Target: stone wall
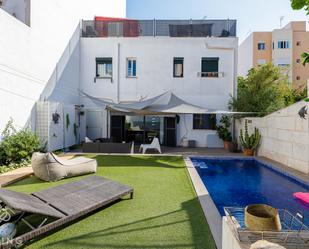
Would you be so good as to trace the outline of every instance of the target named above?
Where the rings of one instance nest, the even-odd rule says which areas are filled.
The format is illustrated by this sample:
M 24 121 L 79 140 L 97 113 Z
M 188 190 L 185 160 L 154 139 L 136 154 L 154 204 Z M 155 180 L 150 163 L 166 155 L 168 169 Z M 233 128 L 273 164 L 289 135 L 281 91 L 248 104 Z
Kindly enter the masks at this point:
M 305 101 L 301 101 L 281 110 L 271 114 L 262 118 L 247 118 L 239 120 L 236 121 L 236 134 L 239 138 L 239 130 L 244 127 L 245 119 L 248 119 L 248 128 L 252 131 L 256 126 L 260 131 L 262 136 L 260 145 L 257 151 L 257 155 L 266 157 L 279 162 L 304 173 L 309 174 L 309 126 L 308 115 L 306 115 L 305 119 L 301 118 L 298 113 L 301 108 L 309 105 Z

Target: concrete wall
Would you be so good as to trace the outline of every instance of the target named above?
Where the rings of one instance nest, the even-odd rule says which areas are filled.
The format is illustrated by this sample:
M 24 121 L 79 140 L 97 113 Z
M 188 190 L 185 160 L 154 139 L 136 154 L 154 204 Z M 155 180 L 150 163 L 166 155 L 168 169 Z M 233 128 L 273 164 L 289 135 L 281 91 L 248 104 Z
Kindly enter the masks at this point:
M 3 128 L 11 116 L 18 127 L 23 127 L 27 122 L 35 103 L 38 99 L 55 71 L 56 66 L 67 46 L 81 19 L 93 19 L 94 15 L 125 17 L 126 11 L 126 0 L 120 0 L 115 1 L 109 0 L 89 0 L 86 5 L 84 1 L 66 0 L 32 0 L 31 3 L 30 19 L 31 19 L 30 27 L 21 22 L 4 10 L 0 8 L 0 28 L 1 32 L 0 41 L 0 109 L 0 132 Z M 65 94 L 64 103 L 67 98 L 67 94 Z M 77 57 L 77 52 L 72 54 Z
M 298 29 L 294 30 L 293 35 L 293 59 L 292 69 L 293 85 L 295 88 L 304 87 L 306 84 L 307 79 L 309 79 L 309 64 L 304 65 L 300 62 L 297 61 L 301 58 L 301 54 L 304 52 L 309 51 L 309 33 L 306 29 L 306 23 L 304 22 L 300 22 L 303 23 L 305 27 L 302 27 L 305 29 Z M 300 24 L 300 26 L 304 26 L 302 25 Z
M 57 102 L 51 102 L 47 101 L 43 102 L 40 101 L 36 103 L 36 121 L 35 119 L 37 130 L 36 128 L 36 133 L 40 138 L 42 143 L 45 144 L 46 142 L 46 151 L 53 151 L 58 149 L 67 148 L 77 143 L 79 139 L 79 129 L 78 129 L 75 137 L 74 130 L 74 124 L 79 126 L 78 114 L 75 109 L 75 105 L 65 105 L 61 103 Z M 59 116 L 58 124 L 53 121 L 53 116 L 56 112 Z
M 270 32 L 254 32 L 253 35 L 253 67 L 255 67 L 259 65 L 272 62 L 272 33 Z M 263 50 L 258 50 L 258 43 L 265 43 L 265 49 Z
M 278 65 L 283 64 L 292 65 L 292 50 L 293 38 L 293 34 L 292 30 L 280 29 L 275 29 L 272 34 L 272 40 L 274 43 L 274 49 L 272 53 L 272 57 L 274 65 Z M 278 41 L 288 41 L 289 43 L 289 48 L 283 49 L 279 49 L 278 46 Z
M 253 122 L 248 125 L 251 131 L 256 126 L 260 131 L 262 136 L 260 145 L 258 149 L 258 155 L 272 159 L 304 173 L 309 174 L 309 126 L 308 115 L 305 120 L 299 117 L 298 113 L 301 108 L 305 106 L 308 108 L 308 103 L 302 101 L 262 118 L 245 118 Z M 244 119 L 236 122 L 237 138 L 239 135 L 239 130 L 244 127 Z
M 248 70 L 252 68 L 253 66 L 253 33 L 252 33 L 239 45 L 238 56 L 238 75 L 243 77 L 247 75 L 248 74 Z
M 1 8 L 16 18 L 20 21 L 29 26 L 30 26 L 30 10 L 31 0 L 3 0 Z
M 222 249 L 244 249 L 245 247 L 243 246 L 241 244 L 237 239 L 235 236 L 235 235 L 232 230 L 232 229 L 229 224 L 226 217 L 223 217 L 222 220 Z M 248 248 L 248 246 L 246 247 L 247 248 Z
M 227 105 L 230 97 L 235 91 L 234 85 L 236 81 L 237 59 L 237 38 L 181 38 L 159 37 L 141 37 L 137 38 L 82 38 L 81 45 L 81 87 L 84 92 L 94 97 L 117 102 L 137 101 L 153 97 L 169 90 L 185 100 L 191 103 L 207 108 L 218 110 L 227 110 Z M 193 126 L 192 115 L 183 115 L 180 120 L 178 135 L 178 145 L 183 137 L 196 140 L 198 146 L 222 147 L 222 143 L 217 139 L 215 131 L 199 130 L 193 130 Z M 223 77 L 215 78 L 202 78 L 197 75 L 201 70 L 201 57 L 219 57 L 219 71 L 223 73 Z M 96 70 L 95 57 L 113 57 L 113 79 L 95 79 Z M 173 57 L 184 57 L 184 78 L 173 78 Z M 126 78 L 126 60 L 130 57 L 137 58 L 137 78 Z M 86 108 L 97 108 L 96 103 L 84 97 L 82 101 Z M 104 122 L 103 127 L 103 134 L 106 134 L 106 125 Z M 213 137 L 208 139 L 208 134 Z

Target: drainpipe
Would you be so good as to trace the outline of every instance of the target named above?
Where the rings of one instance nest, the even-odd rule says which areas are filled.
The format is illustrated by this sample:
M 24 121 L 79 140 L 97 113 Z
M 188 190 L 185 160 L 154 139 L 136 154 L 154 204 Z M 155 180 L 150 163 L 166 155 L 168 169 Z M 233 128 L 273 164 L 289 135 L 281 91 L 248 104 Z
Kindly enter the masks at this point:
M 120 101 L 120 88 L 119 90 L 120 86 L 120 43 L 118 43 L 117 46 L 117 98 L 116 100 L 118 104 Z
M 232 93 L 234 98 L 237 97 L 237 83 L 238 65 L 238 37 L 237 39 L 237 47 L 233 50 L 234 52 L 234 73 L 233 86 Z M 236 126 L 235 119 L 233 116 L 232 121 L 232 139 L 235 140 L 235 139 L 238 140 L 235 136 L 236 134 Z

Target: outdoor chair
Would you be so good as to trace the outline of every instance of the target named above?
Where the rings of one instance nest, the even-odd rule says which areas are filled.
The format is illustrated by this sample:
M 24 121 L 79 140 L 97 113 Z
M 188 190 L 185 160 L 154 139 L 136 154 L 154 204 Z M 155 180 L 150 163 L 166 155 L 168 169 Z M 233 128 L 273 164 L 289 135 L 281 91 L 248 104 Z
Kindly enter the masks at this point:
M 35 176 L 45 181 L 57 181 L 62 179 L 91 173 L 95 173 L 97 170 L 97 162 L 95 159 L 91 159 L 84 157 L 78 157 L 71 159 L 64 159 L 59 157 L 52 153 L 34 153 L 32 157 L 32 168 Z
M 141 144 L 139 151 L 139 152 L 143 151 L 142 152 L 144 155 L 148 149 L 154 149 L 158 151 L 159 153 L 163 153 L 161 151 L 161 147 L 159 141 L 160 140 L 156 137 L 154 137 L 151 143 L 152 144 Z
M 64 225 L 70 224 L 74 221 L 128 195 L 133 199 L 133 188 L 105 178 L 97 176 L 90 176 L 78 181 L 42 190 L 31 194 L 27 194 L 4 189 L 0 189 L 0 197 L 2 210 L 4 210 L 10 214 L 4 224 L 17 229 L 17 237 L 7 240 L 2 240 L 0 244 L 0 249 L 12 248 L 20 245 L 32 239 Z M 31 218 L 34 214 L 36 222 L 41 224 L 35 226 Z M 23 226 L 23 233 L 18 229 Z

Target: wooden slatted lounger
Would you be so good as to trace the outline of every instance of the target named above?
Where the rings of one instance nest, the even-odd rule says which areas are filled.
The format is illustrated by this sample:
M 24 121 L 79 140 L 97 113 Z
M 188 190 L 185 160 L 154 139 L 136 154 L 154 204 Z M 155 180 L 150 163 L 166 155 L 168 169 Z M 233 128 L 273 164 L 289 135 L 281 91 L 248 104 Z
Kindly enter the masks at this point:
M 21 243 L 24 243 L 36 237 L 61 226 L 77 219 L 78 218 L 98 209 L 123 197 L 130 194 L 130 198 L 133 198 L 133 188 L 99 176 L 90 176 L 79 181 L 70 183 L 36 192 L 29 195 L 5 189 L 0 189 L 0 200 L 2 201 L 2 205 L 11 209 L 16 210 L 24 214 L 38 214 L 49 217 L 57 218 L 56 220 L 48 224 L 43 225 L 15 238 L 6 244 L 2 244 L 0 247 L 2 249 L 10 248 Z

